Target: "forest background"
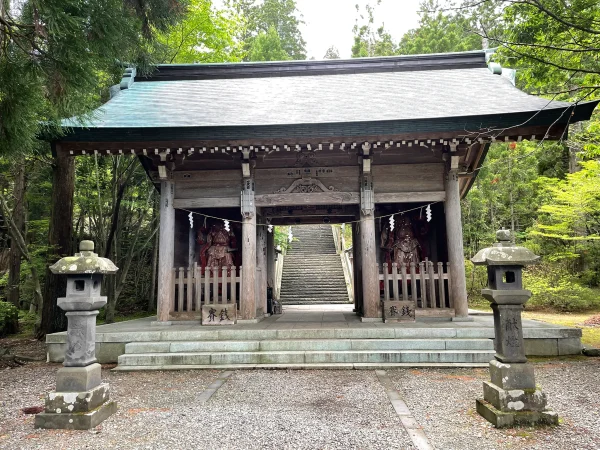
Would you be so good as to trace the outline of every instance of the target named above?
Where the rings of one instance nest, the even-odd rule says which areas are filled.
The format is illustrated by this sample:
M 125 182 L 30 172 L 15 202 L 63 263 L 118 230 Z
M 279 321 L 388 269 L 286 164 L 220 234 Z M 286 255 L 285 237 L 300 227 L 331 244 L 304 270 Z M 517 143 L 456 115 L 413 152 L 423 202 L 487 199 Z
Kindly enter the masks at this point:
M 53 276 L 46 267 L 62 255 L 71 255 L 80 239 L 93 238 L 98 254 L 113 259 L 121 271 L 106 284 L 109 303 L 100 318 L 107 322 L 149 314 L 155 310 L 158 225 L 157 193 L 136 158 L 125 156 L 62 159 L 53 157 L 50 146 L 38 137 L 59 135 L 59 119 L 88 113 L 109 99 L 111 87 L 120 81 L 124 68 L 133 64 L 144 74 L 158 63 L 262 61 L 306 59 L 306 43 L 301 32 L 302 16 L 294 0 L 227 0 L 219 10 L 208 0 L 0 0 L 0 335 L 13 331 L 18 313 L 23 323 L 35 324 L 36 337 L 66 328 L 65 318 L 56 307 L 56 298 L 64 294 L 64 280 Z M 543 263 L 526 271 L 525 284 L 535 293 L 528 307 L 556 311 L 600 310 L 600 111 L 588 123 L 572 125 L 562 142 L 529 141 L 491 145 L 474 185 L 463 202 L 464 243 L 470 301 L 476 305 L 486 276 L 467 261 L 476 251 L 495 242 L 495 231 L 503 226 L 513 230 L 516 241 L 543 256 Z M 385 27 L 374 22 L 375 3 L 357 9 L 352 48 L 352 57 L 399 55 L 490 49 L 491 60 L 516 70 L 516 85 L 525 91 L 551 99 L 579 102 L 600 97 L 600 4 L 595 0 L 467 0 L 461 3 L 427 0 L 421 3 L 419 26 L 395 41 L 387 30 L 394 26 L 393 16 Z M 283 246 L 288 232 L 279 228 L 275 237 Z M 322 58 L 339 58 L 339 51 L 332 46 Z

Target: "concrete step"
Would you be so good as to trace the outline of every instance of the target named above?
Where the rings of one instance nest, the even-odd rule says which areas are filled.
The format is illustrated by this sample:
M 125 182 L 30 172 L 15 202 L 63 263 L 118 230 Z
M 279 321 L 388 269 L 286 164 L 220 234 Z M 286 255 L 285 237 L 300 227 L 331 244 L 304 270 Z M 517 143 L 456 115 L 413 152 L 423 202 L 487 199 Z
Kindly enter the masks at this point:
M 348 297 L 347 293 L 342 292 L 334 293 L 309 293 L 297 294 L 293 292 L 289 293 L 282 293 L 279 298 L 284 301 L 287 300 L 297 300 L 304 301 L 317 300 L 326 302 L 330 300 L 343 300 L 348 301 Z
M 246 352 L 269 351 L 313 351 L 386 350 L 488 350 L 493 351 L 493 341 L 488 339 L 340 339 L 283 339 L 278 340 L 220 341 L 188 341 L 154 342 L 137 342 L 125 344 L 125 354 L 154 353 L 211 352 Z
M 159 365 L 151 366 L 125 366 L 119 365 L 111 371 L 122 372 L 152 371 L 157 370 L 165 371 L 186 370 L 252 370 L 258 369 L 275 370 L 283 369 L 292 370 L 370 370 L 379 369 L 386 370 L 398 368 L 488 368 L 489 362 L 483 363 L 323 363 L 285 364 L 235 364 L 213 365 L 167 365 L 163 366 Z
M 248 352 L 193 352 L 124 354 L 118 357 L 118 365 L 143 366 L 188 365 L 257 364 L 351 363 L 483 363 L 488 362 L 494 357 L 494 352 L 489 350 L 403 350 L 399 351 L 391 350 L 345 350 L 343 351 L 270 351 Z

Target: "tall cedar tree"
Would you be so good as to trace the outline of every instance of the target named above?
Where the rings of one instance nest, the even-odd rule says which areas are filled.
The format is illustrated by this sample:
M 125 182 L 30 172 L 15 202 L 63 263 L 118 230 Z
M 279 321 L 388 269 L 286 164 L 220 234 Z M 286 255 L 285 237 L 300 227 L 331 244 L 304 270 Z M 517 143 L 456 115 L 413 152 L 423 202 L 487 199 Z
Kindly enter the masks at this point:
M 185 10 L 185 2 L 176 0 L 30 0 L 18 7 L 4 0 L 0 13 L 0 152 L 26 152 L 42 145 L 36 140 L 41 134 L 50 139 L 60 134 L 60 119 L 71 116 L 86 114 L 99 104 L 99 87 L 118 78 L 123 69 L 123 64 L 134 64 L 143 69 L 151 62 L 149 55 L 156 32 L 165 31 Z M 72 158 L 54 157 L 52 165 L 53 176 L 52 211 L 48 239 L 49 249 L 47 258 L 50 263 L 62 256 L 72 254 L 72 223 L 74 180 L 74 162 Z M 64 294 L 65 280 L 54 276 L 47 271 L 41 322 L 36 333 L 40 338 L 49 333 L 65 329 L 66 323 L 64 316 L 56 306 L 56 299 Z

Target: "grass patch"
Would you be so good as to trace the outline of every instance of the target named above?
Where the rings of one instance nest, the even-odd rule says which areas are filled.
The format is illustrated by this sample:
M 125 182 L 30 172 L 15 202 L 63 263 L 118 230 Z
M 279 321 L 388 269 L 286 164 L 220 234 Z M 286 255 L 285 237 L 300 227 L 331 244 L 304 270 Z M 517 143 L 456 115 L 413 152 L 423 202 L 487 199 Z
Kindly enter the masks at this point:
M 584 346 L 591 347 L 600 348 L 600 327 L 585 326 L 583 323 L 592 316 L 600 314 L 599 310 L 582 313 L 577 313 L 542 311 L 525 311 L 522 318 L 537 320 L 558 325 L 578 328 L 582 329 L 582 343 Z
M 468 307 L 475 310 L 487 312 L 492 312 L 491 306 L 489 301 L 485 299 L 480 295 L 469 295 L 468 302 Z
M 121 314 L 117 313 L 115 315 L 113 323 L 121 322 L 126 321 L 154 316 L 156 315 L 156 313 L 152 313 L 145 311 L 138 311 L 131 313 L 125 314 Z M 101 310 L 100 314 L 97 317 L 97 325 L 101 325 L 106 324 L 104 310 Z

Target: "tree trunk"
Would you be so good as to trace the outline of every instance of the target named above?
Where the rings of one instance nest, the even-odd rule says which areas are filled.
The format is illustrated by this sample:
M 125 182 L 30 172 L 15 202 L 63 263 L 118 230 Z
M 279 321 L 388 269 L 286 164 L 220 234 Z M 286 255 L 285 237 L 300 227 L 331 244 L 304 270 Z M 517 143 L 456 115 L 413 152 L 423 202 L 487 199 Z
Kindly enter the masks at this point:
M 25 233 L 25 195 L 26 191 L 25 182 L 25 158 L 20 156 L 15 165 L 15 173 L 13 194 L 14 200 L 14 204 L 12 218 L 19 232 L 26 238 Z M 16 307 L 20 309 L 20 286 L 21 264 L 21 252 L 16 242 L 11 242 L 9 258 L 9 272 L 7 292 L 7 300 Z
M 75 177 L 75 163 L 74 158 L 70 157 L 59 156 L 54 158 L 52 167 L 53 173 L 53 187 L 51 203 L 51 213 L 48 242 L 49 246 L 47 261 L 49 265 L 64 256 L 71 256 L 73 252 L 72 244 L 73 226 L 72 216 L 73 212 Z M 36 338 L 41 339 L 47 334 L 66 330 L 67 324 L 66 317 L 63 311 L 57 307 L 57 298 L 65 295 L 66 287 L 66 277 L 54 275 L 46 268 L 46 277 L 44 287 L 41 323 L 36 333 Z

